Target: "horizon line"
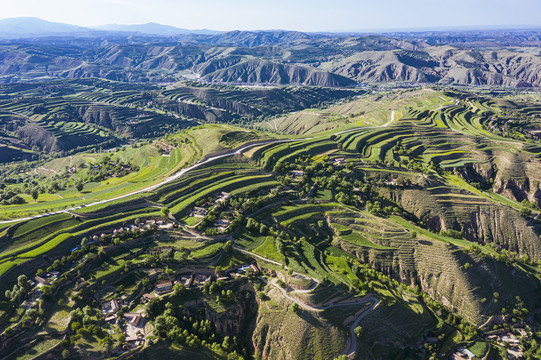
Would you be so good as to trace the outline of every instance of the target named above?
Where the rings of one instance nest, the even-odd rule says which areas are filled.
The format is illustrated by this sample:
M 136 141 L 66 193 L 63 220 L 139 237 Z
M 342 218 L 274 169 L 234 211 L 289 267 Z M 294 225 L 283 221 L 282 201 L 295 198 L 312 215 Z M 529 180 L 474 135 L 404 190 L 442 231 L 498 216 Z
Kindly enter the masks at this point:
M 236 31 L 257 32 L 290 31 L 311 34 L 379 34 L 409 32 L 418 33 L 434 31 L 434 32 L 457 31 L 471 31 L 482 30 L 486 31 L 495 30 L 541 30 L 541 24 L 516 25 L 504 25 L 500 24 L 486 25 L 453 25 L 431 26 L 417 27 L 377 28 L 341 30 L 336 29 L 332 30 L 304 30 L 281 28 L 253 29 L 245 29 L 239 28 L 226 30 L 222 29 L 198 28 L 185 28 L 174 25 L 166 24 L 153 21 L 142 23 L 110 23 L 95 25 L 84 26 L 65 22 L 52 21 L 37 17 L 31 16 L 20 16 L 18 17 L 12 17 L 0 18 L 0 21 L 6 20 L 23 19 L 35 19 L 56 24 L 61 24 L 79 27 L 97 31 L 132 32 L 127 30 L 104 30 L 96 28 L 107 26 L 138 26 L 152 24 L 176 28 L 181 30 L 196 31 L 232 32 Z

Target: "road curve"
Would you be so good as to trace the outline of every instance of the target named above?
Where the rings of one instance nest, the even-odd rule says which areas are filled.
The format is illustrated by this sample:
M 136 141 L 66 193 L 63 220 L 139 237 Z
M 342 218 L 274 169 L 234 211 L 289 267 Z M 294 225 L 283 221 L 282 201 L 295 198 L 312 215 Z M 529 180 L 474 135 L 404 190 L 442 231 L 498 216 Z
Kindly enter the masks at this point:
M 334 303 L 321 306 L 314 306 L 304 303 L 297 299 L 290 296 L 286 290 L 277 284 L 277 279 L 272 279 L 269 283 L 280 291 L 285 298 L 295 303 L 305 310 L 319 312 L 330 308 L 366 304 L 364 303 L 373 302 L 371 306 L 356 317 L 352 324 L 348 328 L 350 336 L 350 340 L 346 348 L 343 352 L 346 356 L 351 357 L 355 354 L 357 346 L 357 337 L 354 330 L 359 324 L 361 320 L 380 305 L 381 300 L 372 294 L 369 295 L 358 301 L 342 303 Z M 273 264 L 281 266 L 284 264 L 264 257 L 247 250 L 242 249 L 234 245 L 234 249 Z M 318 284 L 317 280 L 312 278 L 312 280 L 316 282 L 308 290 L 296 290 L 294 289 L 289 292 L 305 293 L 314 289 Z
M 0 224 L 6 224 L 35 219 L 76 210 L 83 208 L 99 205 L 122 199 L 134 195 L 150 191 L 176 180 L 180 178 L 190 171 L 210 162 L 218 159 L 241 154 L 244 151 L 250 148 L 257 146 L 275 143 L 302 141 L 313 139 L 313 137 L 306 137 L 308 138 L 274 140 L 266 141 L 250 144 L 224 154 L 213 156 L 186 168 L 181 169 L 177 172 L 169 177 L 158 183 L 129 193 L 115 197 L 98 201 L 92 203 L 69 208 L 52 212 L 26 217 L 0 221 Z M 386 127 L 395 120 L 396 111 L 392 111 L 391 116 L 391 120 L 384 125 L 367 127 L 360 127 L 346 130 L 335 133 L 337 135 L 354 131 L 361 129 L 368 129 L 373 128 Z
M 154 190 L 155 189 L 180 178 L 190 171 L 215 160 L 227 157 L 241 154 L 244 151 L 250 148 L 257 146 L 275 143 L 290 142 L 309 140 L 313 138 L 303 138 L 299 139 L 290 139 L 274 140 L 250 144 L 224 154 L 213 156 L 186 168 L 181 169 L 177 172 L 158 183 L 132 192 L 126 194 L 111 198 L 98 201 L 92 203 L 69 208 L 47 213 L 26 217 L 8 220 L 4 220 L 0 221 L 0 224 L 4 224 L 35 219 L 58 214 L 107 203 L 128 197 L 134 195 Z

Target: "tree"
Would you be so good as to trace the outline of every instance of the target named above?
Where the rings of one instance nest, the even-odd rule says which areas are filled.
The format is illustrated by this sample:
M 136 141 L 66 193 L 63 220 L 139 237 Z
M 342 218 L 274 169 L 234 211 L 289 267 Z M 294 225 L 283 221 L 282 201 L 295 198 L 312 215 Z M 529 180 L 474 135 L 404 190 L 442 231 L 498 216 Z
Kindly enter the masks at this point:
M 107 336 L 100 340 L 99 341 L 99 342 L 107 352 L 110 351 L 114 343 L 114 339 L 110 336 L 112 335 L 107 335 Z
M 532 212 L 531 209 L 529 209 L 524 207 L 520 209 L 519 214 L 524 217 L 528 217 L 531 216 Z
M 185 288 L 183 284 L 178 283 L 173 286 L 174 295 L 180 295 L 185 292 L 186 289 Z
M 216 275 L 220 276 L 223 275 L 225 268 L 219 265 L 215 268 Z
M 32 308 L 28 310 L 27 313 L 28 318 L 32 321 L 36 320 L 39 314 L 38 310 L 34 308 Z
M 24 275 L 19 275 L 17 279 L 17 282 L 20 288 L 24 291 L 26 291 L 30 286 L 30 282 L 27 277 L 27 276 L 23 274 Z
M 299 305 L 297 303 L 293 303 L 291 307 L 291 311 L 294 311 L 292 312 L 297 313 L 299 310 Z
M 118 339 L 119 343 L 124 343 L 126 339 L 126 335 L 122 333 L 118 336 Z
M 69 350 L 68 349 L 64 349 L 61 354 L 62 358 L 65 359 L 69 359 L 71 355 Z
M 162 207 L 161 210 L 161 216 L 164 218 L 168 218 L 170 213 L 170 211 L 168 207 Z
M 45 296 L 48 297 L 50 297 L 52 294 L 52 288 L 48 285 L 42 285 L 40 288 L 41 293 Z
M 359 338 L 363 335 L 363 328 L 361 326 L 357 326 L 354 330 L 355 333 L 358 339 Z
M 76 184 L 76 190 L 80 192 L 82 191 L 84 187 L 84 183 L 82 182 L 80 182 Z
M 39 193 L 37 190 L 33 190 L 31 194 L 33 200 L 36 201 L 38 199 Z

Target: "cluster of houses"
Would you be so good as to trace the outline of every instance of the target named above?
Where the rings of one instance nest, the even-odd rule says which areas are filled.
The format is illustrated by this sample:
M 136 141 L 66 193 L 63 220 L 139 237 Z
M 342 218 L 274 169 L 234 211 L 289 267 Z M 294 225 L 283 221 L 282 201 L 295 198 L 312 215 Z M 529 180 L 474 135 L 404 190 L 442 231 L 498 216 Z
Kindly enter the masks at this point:
M 171 151 L 175 148 L 170 144 L 161 141 L 155 144 L 160 149 L 163 156 L 170 156 Z
M 163 280 L 154 284 L 154 289 L 152 293 L 146 293 L 142 295 L 141 302 L 145 303 L 156 297 L 172 292 L 175 284 L 179 283 L 183 285 L 187 288 L 203 286 L 205 284 L 217 280 L 226 281 L 246 274 L 248 269 L 252 269 L 255 274 L 259 274 L 260 270 L 256 263 L 252 263 L 228 269 L 225 276 L 219 277 L 211 273 L 179 274 L 174 281 L 170 280 Z M 146 320 L 143 314 L 135 312 L 131 313 L 126 313 L 120 318 L 118 313 L 123 305 L 127 305 L 127 301 L 114 299 L 102 302 L 101 308 L 106 322 L 111 325 L 118 325 L 126 337 L 127 346 L 138 346 L 144 343 L 145 339 L 145 328 Z
M 218 280 L 226 281 L 234 278 L 246 275 L 248 269 L 252 269 L 255 275 L 259 274 L 260 270 L 256 263 L 246 264 L 239 267 L 234 267 L 225 271 L 225 276 L 217 277 L 216 275 L 207 273 L 181 274 L 174 280 L 164 280 L 155 284 L 153 293 L 147 293 L 143 294 L 142 301 L 147 302 L 155 297 L 172 292 L 174 285 L 180 283 L 186 288 L 197 287 L 203 286 L 206 283 Z
M 44 285 L 48 285 L 53 282 L 57 279 L 59 278 L 60 274 L 58 271 L 52 271 L 40 276 L 35 276 L 31 281 L 31 285 L 39 288 L 40 287 Z
M 291 170 L 289 173 L 289 177 L 294 180 L 298 180 L 304 176 L 304 171 L 300 170 Z
M 219 192 L 213 196 L 213 202 L 206 202 L 200 206 L 194 206 L 189 215 L 189 216 L 194 217 L 205 217 L 208 213 L 211 207 L 219 204 L 224 202 L 231 197 L 231 194 L 226 192 Z M 213 227 L 217 230 L 221 232 L 225 232 L 228 228 L 231 222 L 230 219 L 223 218 L 219 218 L 214 222 Z M 235 210 L 231 208 L 232 212 Z
M 190 213 L 190 216 L 193 217 L 202 217 L 206 216 L 208 212 L 207 208 L 203 207 L 195 206 L 194 207 Z
M 201 206 L 194 206 L 194 207 L 190 213 L 190 216 L 195 217 L 202 217 L 206 216 L 209 210 L 212 206 L 216 205 L 225 201 L 231 197 L 231 194 L 226 192 L 222 192 L 218 193 L 213 196 L 213 201 L 214 203 L 208 201 L 206 202 Z
M 506 347 L 510 359 L 517 358 L 521 358 L 523 354 L 523 350 L 520 339 L 528 339 L 528 334 L 524 329 L 520 328 L 516 328 L 515 331 L 519 332 L 520 338 L 510 332 L 504 330 L 497 332 L 491 334 L 486 337 L 487 340 L 491 340 L 497 343 L 498 345 Z
M 231 194 L 226 192 L 225 192 L 222 191 L 214 196 L 213 198 L 216 204 L 217 203 L 223 202 L 225 201 L 231 197 Z
M 475 356 L 471 351 L 465 348 L 459 348 L 456 352 L 452 354 L 450 359 L 453 360 L 469 360 L 474 358 Z
M 156 228 L 161 229 L 171 229 L 175 227 L 175 223 L 169 220 L 163 219 L 150 219 L 143 221 L 139 225 L 132 224 L 128 225 L 114 229 L 102 232 L 99 234 L 94 234 L 91 238 L 88 244 L 92 244 L 97 243 L 102 239 L 108 235 L 116 235 L 124 233 L 130 231 L 143 231 L 143 230 Z M 79 249 L 81 247 L 77 246 L 71 250 L 72 252 Z
M 252 269 L 254 274 L 257 275 L 260 273 L 260 270 L 256 263 L 251 263 L 253 264 L 247 264 L 240 266 L 240 267 L 227 270 L 226 273 L 227 274 L 232 277 L 239 277 L 247 274 L 248 269 Z
M 528 339 L 528 334 L 523 328 L 515 328 L 514 331 L 518 332 L 520 337 L 518 337 L 512 333 L 506 330 L 501 330 L 489 333 L 491 334 L 484 338 L 491 341 L 507 349 L 509 359 L 519 359 L 523 357 L 524 353 L 521 343 L 521 339 Z M 459 348 L 456 352 L 451 355 L 450 360 L 471 360 L 476 356 L 471 351 L 465 348 Z
M 126 342 L 136 346 L 140 345 L 144 340 L 144 326 L 146 322 L 141 313 L 125 313 L 122 317 L 122 321 L 119 325 L 123 333 L 126 337 Z M 101 305 L 105 320 L 109 324 L 116 325 L 118 320 L 119 320 L 117 314 L 120 309 L 120 303 L 115 299 L 105 302 Z

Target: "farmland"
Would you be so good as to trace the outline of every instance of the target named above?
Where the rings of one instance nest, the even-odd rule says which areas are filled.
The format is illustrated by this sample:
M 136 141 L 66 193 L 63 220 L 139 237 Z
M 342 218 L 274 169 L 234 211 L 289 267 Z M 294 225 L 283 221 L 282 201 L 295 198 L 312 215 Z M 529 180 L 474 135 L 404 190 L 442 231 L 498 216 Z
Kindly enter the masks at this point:
M 73 153 L 26 162 L 25 181 L 6 181 L 2 192 L 20 196 L 24 202 L 0 205 L 4 221 L 37 215 L 41 217 L 6 223 L 0 227 L 0 279 L 10 298 L 1 301 L 0 328 L 5 338 L 20 334 L 0 350 L 21 353 L 68 351 L 81 357 L 100 357 L 103 352 L 128 351 L 119 333 L 125 330 L 100 318 L 108 302 L 118 301 L 126 314 L 145 314 L 146 324 L 131 350 L 137 357 L 157 349 L 218 358 L 228 355 L 246 358 L 267 352 L 277 357 L 281 347 L 298 359 L 331 358 L 346 352 L 359 358 L 443 358 L 462 346 L 480 352 L 500 351 L 501 345 L 485 340 L 495 325 L 483 326 L 496 318 L 507 319 L 510 308 L 516 324 L 525 324 L 529 314 L 538 311 L 541 256 L 538 189 L 541 144 L 502 126 L 503 116 L 524 119 L 524 114 L 537 114 L 536 107 L 466 92 L 417 90 L 379 94 L 382 106 L 373 95 L 342 100 L 319 110 L 339 119 L 319 118 L 318 125 L 303 123 L 309 131 L 281 128 L 265 131 L 264 124 L 205 124 L 98 151 L 80 150 Z M 108 106 L 139 102 L 137 92 L 125 89 L 113 94 L 85 91 L 80 84 L 69 98 L 74 101 L 97 101 Z M 17 283 L 22 273 L 29 279 L 44 279 L 50 289 L 36 300 L 28 293 L 24 299 L 43 310 L 36 315 L 15 305 L 24 298 Z M 173 101 L 197 102 L 187 88 L 163 90 L 163 96 Z M 66 305 L 92 315 L 81 323 L 76 310 L 67 322 L 58 320 Z M 88 130 L 67 122 L 54 128 L 86 137 Z M 187 333 L 175 338 L 162 317 L 168 316 Z M 364 329 L 351 352 L 348 346 L 355 322 Z M 212 96 L 240 96 L 240 91 L 225 87 L 211 91 Z M 22 105 L 5 109 L 42 122 Z M 225 335 L 242 334 L 231 346 L 223 346 Z M 21 340 L 41 335 L 42 347 Z M 275 120 L 300 126 L 302 120 Z M 293 334 L 300 334 L 301 342 L 292 342 Z M 59 331 L 70 339 L 60 343 Z M 240 314 L 241 321 L 234 322 L 231 314 Z M 199 323 L 193 327 L 186 314 Z M 182 315 L 169 309 L 184 308 Z M 162 293 L 164 283 L 172 286 Z M 7 171 L 17 164 L 6 164 Z

